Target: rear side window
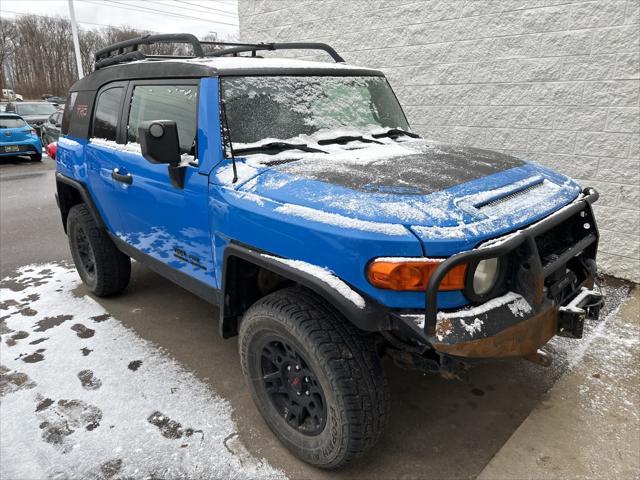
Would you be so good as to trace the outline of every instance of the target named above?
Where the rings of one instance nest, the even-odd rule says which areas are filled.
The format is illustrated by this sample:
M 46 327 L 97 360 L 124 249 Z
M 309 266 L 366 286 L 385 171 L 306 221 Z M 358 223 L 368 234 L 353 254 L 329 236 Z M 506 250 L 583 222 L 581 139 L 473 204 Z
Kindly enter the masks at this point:
M 64 134 L 69 134 L 70 124 L 71 112 L 72 112 L 79 92 L 71 92 L 71 93 L 65 106 L 64 113 L 62 118 L 62 122 L 61 133 Z
M 24 120 L 20 118 L 14 117 L 6 117 L 0 116 L 0 128 L 4 129 L 9 128 L 17 128 L 24 127 L 26 124 Z
M 123 87 L 115 87 L 102 91 L 99 95 L 96 105 L 93 122 L 93 132 L 92 137 L 100 138 L 115 141 L 120 110 L 121 103 L 124 91 Z
M 139 85 L 134 87 L 131 103 L 127 129 L 127 142 L 139 143 L 138 130 L 140 123 L 151 120 L 174 120 L 177 125 L 181 153 L 195 154 L 195 150 L 197 110 L 197 96 L 198 90 L 196 85 L 166 85 Z

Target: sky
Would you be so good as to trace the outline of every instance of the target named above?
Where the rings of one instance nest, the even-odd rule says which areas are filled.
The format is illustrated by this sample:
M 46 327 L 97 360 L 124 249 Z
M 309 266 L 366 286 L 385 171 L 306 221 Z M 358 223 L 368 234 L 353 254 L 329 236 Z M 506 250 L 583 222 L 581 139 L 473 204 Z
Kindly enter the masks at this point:
M 81 29 L 99 28 L 105 26 L 129 26 L 161 33 L 193 33 L 200 38 L 214 31 L 223 39 L 238 39 L 238 29 L 237 0 L 74 0 L 76 19 Z M 0 0 L 0 16 L 8 19 L 25 14 L 69 16 L 68 0 Z

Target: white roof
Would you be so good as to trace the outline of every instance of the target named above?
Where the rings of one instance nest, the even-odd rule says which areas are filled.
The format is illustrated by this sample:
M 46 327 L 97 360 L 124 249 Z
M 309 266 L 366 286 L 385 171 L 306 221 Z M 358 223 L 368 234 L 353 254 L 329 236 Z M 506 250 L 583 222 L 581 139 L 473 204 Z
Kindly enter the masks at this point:
M 367 70 L 373 72 L 377 72 L 379 70 L 342 63 L 311 61 L 288 58 L 265 58 L 242 56 L 237 57 L 215 57 L 180 59 L 152 60 L 140 60 L 139 62 L 183 62 L 207 66 L 220 71 L 228 70 L 259 69 L 311 69 L 334 70 Z M 129 62 L 129 64 L 134 63 L 138 62 Z

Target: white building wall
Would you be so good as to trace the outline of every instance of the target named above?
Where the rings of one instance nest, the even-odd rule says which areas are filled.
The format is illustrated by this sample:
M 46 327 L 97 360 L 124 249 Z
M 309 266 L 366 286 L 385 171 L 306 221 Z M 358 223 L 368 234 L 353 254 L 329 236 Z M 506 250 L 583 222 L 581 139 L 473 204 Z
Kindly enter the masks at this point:
M 567 0 L 465 0 L 393 1 L 328 0 L 324 1 L 239 0 L 241 41 L 322 41 L 333 45 L 349 63 L 379 68 L 387 74 L 415 130 L 429 138 L 506 151 L 550 166 L 601 192 L 596 208 L 601 234 L 599 261 L 601 270 L 639 283 L 640 279 L 640 0 L 571 1 Z

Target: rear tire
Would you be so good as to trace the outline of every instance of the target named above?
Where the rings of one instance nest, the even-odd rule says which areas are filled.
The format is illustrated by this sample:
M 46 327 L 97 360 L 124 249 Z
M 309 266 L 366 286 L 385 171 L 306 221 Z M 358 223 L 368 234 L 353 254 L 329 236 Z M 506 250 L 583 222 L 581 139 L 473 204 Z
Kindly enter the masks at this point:
M 378 440 L 383 430 L 388 414 L 389 399 L 388 386 L 372 339 L 358 330 L 332 307 L 311 292 L 300 288 L 287 288 L 264 297 L 254 304 L 245 314 L 240 327 L 239 344 L 243 372 L 248 382 L 253 399 L 269 427 L 287 448 L 304 461 L 322 468 L 337 468 L 366 453 Z
M 71 253 L 77 270 L 82 280 L 93 293 L 99 297 L 114 295 L 123 291 L 129 283 L 131 267 L 130 258 L 119 251 L 104 229 L 98 227 L 86 205 L 80 204 L 72 207 L 69 212 L 67 220 L 67 232 Z

